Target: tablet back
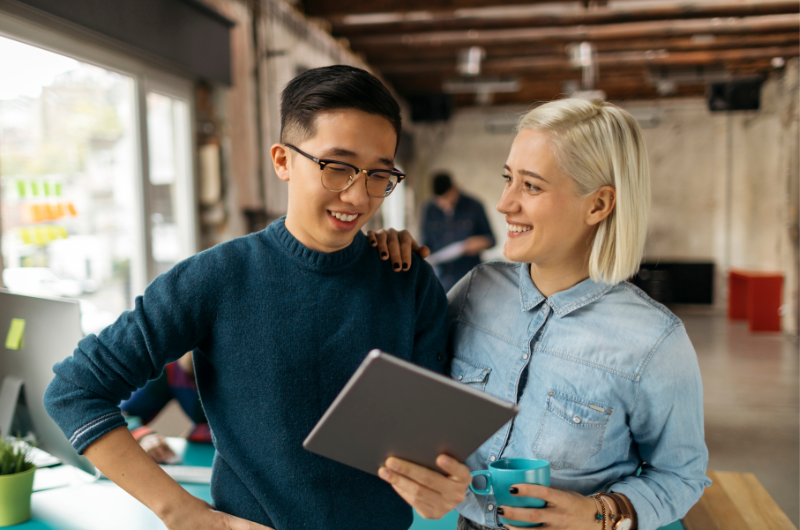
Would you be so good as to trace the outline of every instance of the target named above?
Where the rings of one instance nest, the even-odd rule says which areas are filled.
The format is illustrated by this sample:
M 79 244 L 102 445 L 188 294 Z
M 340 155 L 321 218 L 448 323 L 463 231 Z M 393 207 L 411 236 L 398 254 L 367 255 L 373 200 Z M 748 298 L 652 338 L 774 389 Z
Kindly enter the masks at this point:
M 372 350 L 302 444 L 305 449 L 375 475 L 388 456 L 395 456 L 437 470 L 434 459 L 444 452 L 462 462 L 501 427 L 515 416 L 518 410 L 513 403 L 506 402 L 418 366 L 377 350 Z

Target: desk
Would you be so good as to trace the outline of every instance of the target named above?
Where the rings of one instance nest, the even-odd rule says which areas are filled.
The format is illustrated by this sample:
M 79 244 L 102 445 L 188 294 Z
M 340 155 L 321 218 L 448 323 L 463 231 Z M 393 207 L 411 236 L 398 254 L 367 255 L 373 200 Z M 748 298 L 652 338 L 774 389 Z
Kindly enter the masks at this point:
M 32 499 L 32 518 L 28 522 L 6 528 L 16 530 L 132 530 L 166 530 L 164 524 L 147 508 L 110 481 L 106 480 L 97 480 L 64 487 L 34 492 Z M 170 444 L 183 459 L 185 465 L 210 466 L 213 459 L 214 449 L 212 445 L 191 443 L 184 445 L 170 438 Z M 181 484 L 188 492 L 208 502 L 211 501 L 209 485 L 195 484 Z
M 165 525 L 148 509 L 109 480 L 98 480 L 54 489 L 34 492 L 32 499 L 32 518 L 28 522 L 6 528 L 10 530 L 115 530 L 166 530 Z M 211 466 L 215 449 L 207 444 L 188 443 L 184 446 L 180 440 L 169 439 L 170 444 L 186 465 Z M 440 520 L 425 520 L 414 512 L 414 521 L 409 530 L 455 530 L 458 514 L 453 511 Z M 192 484 L 181 484 L 189 493 L 210 503 L 210 485 Z M 660 530 L 685 530 L 679 521 Z
M 686 530 L 797 530 L 788 517 L 779 507 L 753 473 L 716 472 L 708 471 L 708 475 L 713 482 L 705 491 L 702 497 L 682 520 Z

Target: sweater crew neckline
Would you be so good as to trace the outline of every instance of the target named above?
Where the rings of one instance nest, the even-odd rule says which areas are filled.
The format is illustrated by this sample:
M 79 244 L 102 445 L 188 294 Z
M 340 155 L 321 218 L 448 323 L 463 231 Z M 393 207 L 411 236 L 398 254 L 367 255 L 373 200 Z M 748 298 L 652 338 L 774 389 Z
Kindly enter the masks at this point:
M 302 266 L 313 270 L 324 271 L 333 271 L 347 266 L 355 262 L 363 249 L 367 237 L 359 230 L 352 243 L 347 247 L 341 250 L 329 253 L 313 250 L 304 245 L 285 227 L 285 216 L 272 223 L 265 231 L 266 236 L 274 241 L 284 252 L 288 256 Z

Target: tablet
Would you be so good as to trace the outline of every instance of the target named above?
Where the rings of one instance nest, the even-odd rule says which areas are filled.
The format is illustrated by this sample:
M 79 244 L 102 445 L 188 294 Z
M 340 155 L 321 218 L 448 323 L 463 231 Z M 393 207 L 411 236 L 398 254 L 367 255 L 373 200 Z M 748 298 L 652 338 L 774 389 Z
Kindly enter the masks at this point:
M 516 406 L 446 377 L 378 350 L 372 350 L 304 441 L 302 446 L 307 450 L 375 475 L 388 457 L 394 456 L 438 471 L 435 460 L 439 454 L 447 454 L 462 462 L 519 412 Z

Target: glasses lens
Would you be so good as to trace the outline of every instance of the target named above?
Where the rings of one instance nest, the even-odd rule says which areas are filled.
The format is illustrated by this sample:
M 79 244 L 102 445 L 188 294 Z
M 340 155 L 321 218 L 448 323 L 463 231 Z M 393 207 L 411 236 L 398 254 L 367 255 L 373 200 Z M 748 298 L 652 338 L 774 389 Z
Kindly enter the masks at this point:
M 325 165 L 322 174 L 322 183 L 325 188 L 332 191 L 340 191 L 346 189 L 355 175 L 355 170 L 349 166 L 333 163 L 329 163 Z
M 390 194 L 398 183 L 398 176 L 389 172 L 375 172 L 370 175 L 367 182 L 367 186 L 368 194 L 374 197 L 383 197 Z

